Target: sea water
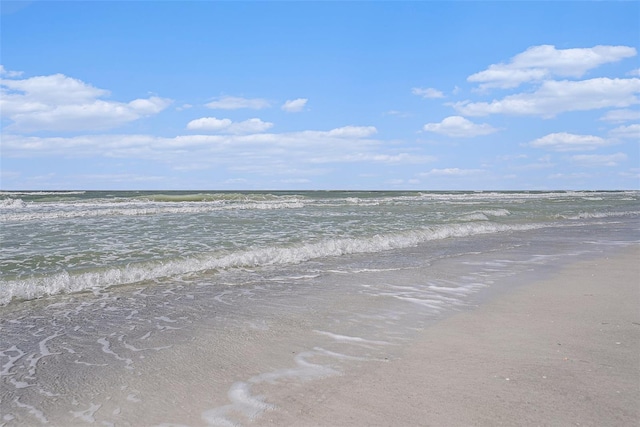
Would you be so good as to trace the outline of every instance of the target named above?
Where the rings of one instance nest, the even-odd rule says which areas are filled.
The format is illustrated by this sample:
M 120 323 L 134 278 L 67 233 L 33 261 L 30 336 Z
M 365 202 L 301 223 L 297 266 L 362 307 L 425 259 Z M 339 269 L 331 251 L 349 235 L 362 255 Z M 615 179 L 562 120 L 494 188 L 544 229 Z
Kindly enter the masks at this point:
M 269 399 L 269 387 L 348 373 L 352 366 L 392 359 L 417 329 L 451 312 L 466 308 L 497 289 L 522 283 L 530 276 L 540 277 L 570 259 L 598 255 L 640 242 L 640 192 L 69 192 L 0 192 L 0 425 L 74 424 L 135 425 L 240 425 L 260 417 L 265 411 L 277 409 L 279 403 Z

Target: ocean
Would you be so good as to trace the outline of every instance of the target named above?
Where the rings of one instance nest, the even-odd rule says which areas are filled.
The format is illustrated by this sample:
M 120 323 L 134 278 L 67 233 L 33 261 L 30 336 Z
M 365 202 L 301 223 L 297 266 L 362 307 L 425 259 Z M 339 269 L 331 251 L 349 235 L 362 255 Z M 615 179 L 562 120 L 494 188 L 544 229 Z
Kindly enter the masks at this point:
M 570 260 L 601 256 L 640 242 L 640 191 L 477 192 L 403 192 L 283 191 L 269 192 L 97 191 L 0 192 L 0 425 L 243 425 L 278 407 L 273 390 L 334 375 L 344 375 L 359 365 L 393 359 L 419 329 L 455 312 L 472 308 L 490 295 L 551 273 Z

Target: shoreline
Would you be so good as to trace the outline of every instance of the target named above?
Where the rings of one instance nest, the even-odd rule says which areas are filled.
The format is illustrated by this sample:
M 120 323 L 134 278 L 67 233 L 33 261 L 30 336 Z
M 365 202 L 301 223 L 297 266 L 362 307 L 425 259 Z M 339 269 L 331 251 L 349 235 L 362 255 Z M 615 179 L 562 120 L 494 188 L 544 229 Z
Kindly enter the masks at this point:
M 444 425 L 637 425 L 640 421 L 640 295 L 640 247 L 634 245 L 615 254 L 571 263 L 542 280 L 517 285 L 506 293 L 495 296 L 474 309 L 458 312 L 424 329 L 413 343 L 404 350 L 399 358 L 383 364 L 368 364 L 344 375 L 292 385 L 269 394 L 278 404 L 276 410 L 268 411 L 252 421 L 251 425 L 339 426 Z

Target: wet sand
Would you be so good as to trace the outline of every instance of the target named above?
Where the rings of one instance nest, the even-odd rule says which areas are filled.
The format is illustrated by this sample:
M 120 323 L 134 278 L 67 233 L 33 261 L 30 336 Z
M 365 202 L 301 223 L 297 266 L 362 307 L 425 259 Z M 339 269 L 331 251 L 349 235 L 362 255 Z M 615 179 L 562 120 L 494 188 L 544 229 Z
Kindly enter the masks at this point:
M 368 364 L 340 376 L 295 384 L 278 390 L 277 409 L 263 413 L 250 425 L 335 426 L 361 426 L 566 425 L 631 426 L 640 425 L 640 259 L 640 247 L 631 247 L 612 256 L 573 263 L 548 279 L 519 285 L 472 310 L 459 312 L 421 331 L 418 340 L 404 349 L 398 358 L 386 363 Z

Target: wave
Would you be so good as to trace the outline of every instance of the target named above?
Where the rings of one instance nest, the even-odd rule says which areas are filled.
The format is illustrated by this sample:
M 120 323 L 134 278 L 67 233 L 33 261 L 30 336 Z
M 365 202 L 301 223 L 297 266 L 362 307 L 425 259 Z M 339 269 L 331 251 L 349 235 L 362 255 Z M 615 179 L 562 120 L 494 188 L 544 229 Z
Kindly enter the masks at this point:
M 461 215 L 453 219 L 456 221 L 489 221 L 491 217 L 502 217 L 511 215 L 511 212 L 506 209 L 494 209 L 490 210 L 484 210 L 474 211 L 467 214 Z
M 0 208 L 3 209 L 16 209 L 25 208 L 27 204 L 22 200 L 18 198 L 8 198 L 6 199 L 0 199 Z
M 277 195 L 269 193 L 228 193 L 223 192 L 219 193 L 189 193 L 181 194 L 159 193 L 145 194 L 138 196 L 132 198 L 135 200 L 158 202 L 274 202 L 298 198 Z
M 79 272 L 65 271 L 50 275 L 22 279 L 1 281 L 0 287 L 3 291 L 0 297 L 0 305 L 5 305 L 14 300 L 29 300 L 57 294 L 103 289 L 108 287 L 189 274 L 240 267 L 257 267 L 273 265 L 295 264 L 314 259 L 362 253 L 373 253 L 416 246 L 424 242 L 449 238 L 540 228 L 546 225 L 532 224 L 512 225 L 488 223 L 467 223 L 463 224 L 434 226 L 400 233 L 379 235 L 363 238 L 328 239 L 312 243 L 283 247 L 271 247 L 227 253 L 213 253 L 185 258 L 141 263 Z
M 11 196 L 15 195 L 32 196 L 47 196 L 51 195 L 55 196 L 66 195 L 81 195 L 86 193 L 86 191 L 0 191 L 0 196 Z
M 475 221 L 489 221 L 489 218 L 484 214 L 480 212 L 475 212 L 457 217 L 453 220 L 458 221 L 466 221 L 470 222 Z
M 2 199 L 0 203 L 0 209 L 7 210 L 0 215 L 1 219 L 5 221 L 23 221 L 110 216 L 136 216 L 162 214 L 193 214 L 227 210 L 252 210 L 295 209 L 305 207 L 304 203 L 296 200 L 286 201 L 271 201 L 225 204 L 214 202 L 168 202 L 160 203 L 140 201 L 134 202 L 83 202 L 50 204 L 35 206 L 24 202 L 19 199 Z M 18 208 L 30 208 L 21 210 Z
M 640 216 L 640 211 L 612 211 L 610 212 L 582 212 L 578 214 L 569 216 L 563 215 L 557 215 L 557 218 L 562 219 L 576 220 L 587 219 L 594 219 L 616 217 L 627 217 Z

